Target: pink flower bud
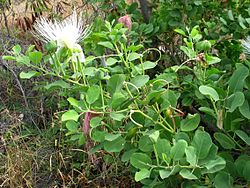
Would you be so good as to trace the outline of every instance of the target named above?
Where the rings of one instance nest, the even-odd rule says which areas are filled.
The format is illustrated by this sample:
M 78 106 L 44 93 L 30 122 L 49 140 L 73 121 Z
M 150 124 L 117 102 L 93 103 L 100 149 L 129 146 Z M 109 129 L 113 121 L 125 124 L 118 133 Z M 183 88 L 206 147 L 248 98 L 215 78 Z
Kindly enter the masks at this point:
M 119 24 L 120 23 L 121 23 L 130 30 L 131 30 L 132 26 L 132 24 L 131 17 L 128 15 L 126 15 L 121 17 L 118 19 Z

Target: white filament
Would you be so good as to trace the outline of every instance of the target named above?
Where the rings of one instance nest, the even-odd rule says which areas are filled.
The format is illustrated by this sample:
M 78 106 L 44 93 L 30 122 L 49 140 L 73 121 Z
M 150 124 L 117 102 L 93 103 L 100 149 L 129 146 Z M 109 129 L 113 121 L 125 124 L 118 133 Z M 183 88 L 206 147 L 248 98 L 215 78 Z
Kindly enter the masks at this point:
M 249 57 L 250 55 L 250 37 L 247 37 L 247 39 L 242 41 L 242 45 L 244 53 Z
M 77 15 L 76 11 L 73 11 L 72 15 L 71 15 L 62 21 L 61 22 L 48 20 L 48 19 L 43 17 L 37 20 L 35 24 L 34 23 L 34 28 L 39 39 L 45 42 L 56 41 L 57 44 L 59 48 L 61 48 L 65 47 L 71 50 L 72 52 L 72 60 L 76 60 L 77 55 L 78 56 L 81 62 L 85 60 L 83 52 L 81 47 L 78 43 L 82 40 L 87 37 L 90 32 L 89 26 L 84 28 L 84 27 L 82 19 L 77 17 Z

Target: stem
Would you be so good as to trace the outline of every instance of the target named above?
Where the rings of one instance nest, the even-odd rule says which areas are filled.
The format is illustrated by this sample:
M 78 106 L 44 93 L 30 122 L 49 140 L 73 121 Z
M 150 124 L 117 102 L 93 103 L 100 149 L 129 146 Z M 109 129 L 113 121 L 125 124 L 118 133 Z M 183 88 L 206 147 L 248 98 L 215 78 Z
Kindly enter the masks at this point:
M 105 112 L 105 105 L 103 92 L 102 85 L 101 81 L 99 81 L 100 88 L 101 96 L 102 104 L 103 112 Z
M 140 113 L 142 115 L 146 118 L 154 122 L 154 123 L 159 125 L 167 131 L 171 133 L 173 133 L 173 130 L 172 130 L 168 128 L 160 122 L 154 121 L 152 118 L 141 111 L 139 110 L 131 110 L 130 113 L 131 115 L 136 112 Z
M 159 159 L 158 154 L 154 143 L 153 145 L 153 149 L 155 154 L 157 165 L 157 166 L 161 165 L 159 163 Z
M 178 67 L 175 71 L 176 72 L 185 64 L 191 61 L 195 61 L 197 59 L 195 58 L 191 59 L 185 61 L 179 66 Z
M 128 87 L 128 83 L 127 85 L 128 82 L 125 82 L 125 87 L 131 98 L 134 98 Z M 137 109 L 139 109 L 139 107 L 136 101 L 137 100 L 134 100 L 135 106 L 136 104 Z

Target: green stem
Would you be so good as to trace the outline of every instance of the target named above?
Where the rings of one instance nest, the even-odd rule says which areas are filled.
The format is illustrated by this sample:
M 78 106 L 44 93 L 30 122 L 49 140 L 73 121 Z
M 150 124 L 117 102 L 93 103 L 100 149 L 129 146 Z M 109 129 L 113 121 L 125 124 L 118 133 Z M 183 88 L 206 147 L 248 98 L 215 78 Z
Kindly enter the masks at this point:
M 154 143 L 153 145 L 153 149 L 155 154 L 157 165 L 157 166 L 161 165 L 159 163 L 159 159 L 158 154 Z
M 153 120 L 152 118 L 141 111 L 139 110 L 131 110 L 130 114 L 132 114 L 136 112 L 140 113 L 142 115 L 146 118 L 150 120 L 156 124 L 158 124 L 159 125 L 167 131 L 171 133 L 173 133 L 173 130 L 172 130 L 168 128 L 163 124 L 160 122 Z

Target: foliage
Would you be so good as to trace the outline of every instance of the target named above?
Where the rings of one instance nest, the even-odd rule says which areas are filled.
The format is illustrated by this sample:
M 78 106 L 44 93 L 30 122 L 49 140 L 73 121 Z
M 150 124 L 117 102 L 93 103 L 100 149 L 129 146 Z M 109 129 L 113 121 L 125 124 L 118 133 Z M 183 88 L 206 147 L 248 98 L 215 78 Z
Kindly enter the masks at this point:
M 249 121 L 250 117 L 249 74 L 250 62 L 245 59 L 239 59 L 242 51 L 239 39 L 249 33 L 249 4 L 240 3 L 235 1 L 225 4 L 219 1 L 214 2 L 202 1 L 157 1 L 149 23 L 144 24 L 136 3 L 129 5 L 121 3 L 118 7 L 118 15 L 111 14 L 104 23 L 99 17 L 95 20 L 93 33 L 81 43 L 87 55 L 85 62 L 74 61 L 72 57 L 72 51 L 66 48 L 57 49 L 57 44 L 53 41 L 45 45 L 45 53 L 36 50 L 32 45 L 23 53 L 20 45 L 13 46 L 10 56 L 3 56 L 3 59 L 15 61 L 17 65 L 26 66 L 31 70 L 20 72 L 20 79 L 31 79 L 35 77 L 47 77 L 47 83 L 41 83 L 48 92 L 58 91 L 62 97 L 59 102 L 61 108 L 60 119 L 62 125 L 61 132 L 65 133 L 65 142 L 69 145 L 79 148 L 83 146 L 86 153 L 80 164 L 91 158 L 92 164 L 98 164 L 98 155 L 110 162 L 120 162 L 134 174 L 134 179 L 145 187 L 175 187 L 181 184 L 184 187 L 211 186 L 219 187 L 246 186 L 249 182 L 250 159 L 249 154 Z M 123 13 L 122 8 L 132 15 L 133 19 L 138 18 L 130 31 L 121 24 L 112 19 Z M 217 13 L 224 6 L 222 13 Z

